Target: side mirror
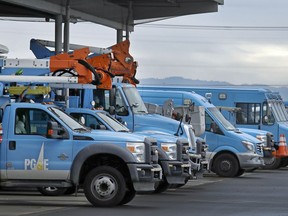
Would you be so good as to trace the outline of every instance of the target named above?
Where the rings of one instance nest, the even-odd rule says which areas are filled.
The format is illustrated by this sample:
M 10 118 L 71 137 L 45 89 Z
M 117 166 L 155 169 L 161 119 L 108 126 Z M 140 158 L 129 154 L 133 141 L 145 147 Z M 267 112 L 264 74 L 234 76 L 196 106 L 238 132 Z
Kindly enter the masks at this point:
M 115 113 L 115 107 L 114 106 L 110 106 L 108 111 L 110 115 L 115 115 L 116 111 Z
M 80 124 L 81 122 L 84 126 L 85 124 L 85 119 L 82 115 L 80 118 Z
M 47 132 L 46 136 L 47 138 L 58 139 L 67 139 L 69 137 L 67 132 L 66 131 L 66 130 L 61 127 L 59 127 L 57 122 L 48 121 L 47 126 Z

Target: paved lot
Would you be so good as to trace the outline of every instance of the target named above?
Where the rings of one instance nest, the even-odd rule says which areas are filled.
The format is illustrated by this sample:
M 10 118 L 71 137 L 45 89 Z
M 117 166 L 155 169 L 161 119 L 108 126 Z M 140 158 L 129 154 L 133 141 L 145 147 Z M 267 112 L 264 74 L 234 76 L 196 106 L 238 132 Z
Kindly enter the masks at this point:
M 214 175 L 206 175 L 204 177 L 189 181 L 184 187 L 174 190 L 169 190 L 163 194 L 145 195 L 137 195 L 134 200 L 126 205 L 112 208 L 98 208 L 92 207 L 83 194 L 79 193 L 77 197 L 73 196 L 48 197 L 40 195 L 38 192 L 32 191 L 18 192 L 20 191 L 0 191 L 0 216 L 20 216 L 24 215 L 29 216 L 60 216 L 62 215 L 77 216 L 81 215 L 86 216 L 92 215 L 103 216 L 110 215 L 125 216 L 129 215 L 146 216 L 163 215 L 167 216 L 178 215 L 184 216 L 188 215 L 207 216 L 211 215 L 216 216 L 223 216 L 227 215 L 240 216 L 259 216 L 284 216 L 288 215 L 287 195 L 288 193 L 287 181 L 288 177 L 288 167 L 283 169 L 270 171 L 258 170 L 251 173 L 246 173 L 242 176 L 238 178 L 220 178 Z

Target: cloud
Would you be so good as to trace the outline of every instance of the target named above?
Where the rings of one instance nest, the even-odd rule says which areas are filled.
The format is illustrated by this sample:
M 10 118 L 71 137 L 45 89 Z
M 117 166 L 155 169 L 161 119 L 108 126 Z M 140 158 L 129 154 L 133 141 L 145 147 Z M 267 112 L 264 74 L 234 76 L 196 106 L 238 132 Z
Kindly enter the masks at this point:
M 152 24 L 162 24 L 207 26 L 201 29 L 189 28 L 184 29 L 174 28 L 158 28 L 141 25 L 135 27 L 135 31 L 130 34 L 131 47 L 130 52 L 139 63 L 137 78 L 143 78 L 155 77 L 162 78 L 176 75 L 188 78 L 213 80 L 230 82 L 234 84 L 250 83 L 275 84 L 288 84 L 287 77 L 288 30 L 287 25 L 288 16 L 287 12 L 288 0 L 278 0 L 274 2 L 266 0 L 226 0 L 223 6 L 219 6 L 219 12 L 179 17 L 160 21 Z M 9 58 L 35 58 L 29 48 L 29 42 L 31 38 L 38 38 L 48 40 L 54 40 L 54 23 L 27 23 L 7 22 L 1 21 L 0 26 L 2 30 L 0 33 L 1 43 L 10 49 Z M 116 30 L 99 25 L 88 23 L 78 23 L 70 25 L 70 43 L 74 43 L 99 47 L 107 47 L 116 43 Z M 255 27 L 280 27 L 279 29 L 259 30 Z M 232 28 L 237 27 L 252 27 L 241 30 Z M 212 26 L 224 27 L 215 30 Z

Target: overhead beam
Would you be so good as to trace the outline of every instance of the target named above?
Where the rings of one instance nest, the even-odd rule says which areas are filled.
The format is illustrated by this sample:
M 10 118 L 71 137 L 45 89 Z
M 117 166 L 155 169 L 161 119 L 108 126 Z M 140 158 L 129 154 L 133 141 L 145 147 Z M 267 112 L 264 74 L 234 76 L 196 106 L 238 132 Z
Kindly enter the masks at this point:
M 51 3 L 46 1 L 38 0 L 28 0 L 30 1 L 24 0 L 1 0 L 2 2 L 6 2 L 12 4 L 29 8 L 47 13 L 55 15 L 60 14 L 62 14 L 62 16 L 65 12 L 65 7 Z
M 51 14 L 51 18 L 55 19 L 55 16 L 60 15 L 58 14 L 65 16 L 66 11 L 64 6 L 59 5 L 45 1 L 41 0 L 28 0 L 30 1 L 24 0 L 2 0 L 0 1 L 19 6 L 29 8 L 34 10 L 41 11 L 48 14 Z M 76 10 L 72 8 L 70 10 L 70 17 L 72 18 L 76 18 L 81 20 L 88 21 L 99 24 L 114 28 L 115 29 L 125 29 L 126 27 L 123 23 L 115 21 L 116 20 L 109 20 L 107 16 L 107 18 L 99 18 L 102 16 L 97 16 L 96 10 L 92 16 L 92 14 L 88 14 L 79 10 Z M 109 9 L 110 11 L 115 13 L 115 14 L 119 13 L 120 10 L 122 12 L 120 13 L 128 14 L 123 8 L 116 5 L 110 5 L 109 3 Z M 131 25 L 130 30 L 133 30 L 133 27 Z M 99 1 L 103 3 L 103 0 Z M 101 15 L 103 14 L 98 14 Z
M 192 2 L 179 3 L 174 5 L 174 4 L 169 5 L 165 7 L 165 10 L 161 10 L 160 11 L 158 7 L 148 7 L 142 6 L 135 7 L 133 8 L 134 20 L 149 19 L 158 19 L 162 17 L 173 17 L 187 15 L 191 15 L 195 14 L 213 12 L 217 12 L 218 10 L 218 3 L 213 1 L 199 1 L 195 2 L 191 1 Z

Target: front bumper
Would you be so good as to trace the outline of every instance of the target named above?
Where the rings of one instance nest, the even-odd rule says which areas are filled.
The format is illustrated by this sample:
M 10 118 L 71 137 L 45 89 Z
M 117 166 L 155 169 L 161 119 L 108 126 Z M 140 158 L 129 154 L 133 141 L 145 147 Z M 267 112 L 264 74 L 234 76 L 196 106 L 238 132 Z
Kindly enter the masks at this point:
M 201 154 L 189 153 L 190 162 L 192 171 L 194 173 L 201 172 L 208 169 L 208 161 L 206 159 L 206 151 L 205 153 L 205 157 L 203 157 L 203 154 Z
M 263 149 L 263 157 L 266 158 L 270 158 L 275 157 L 273 155 L 275 151 L 276 153 L 276 149 L 274 147 L 270 147 L 264 146 Z
M 161 181 L 162 177 L 162 169 L 160 165 L 158 164 L 152 164 L 154 165 L 146 164 L 128 164 L 128 168 L 130 172 L 131 178 L 135 191 L 139 192 L 142 191 L 154 191 L 155 189 L 155 183 Z
M 237 154 L 239 161 L 240 167 L 243 169 L 247 169 L 263 167 L 265 164 L 262 156 L 257 155 L 259 154 L 240 153 L 238 154 Z
M 189 162 L 185 163 L 179 161 L 175 161 L 167 160 L 169 161 L 163 160 L 159 162 L 160 163 L 163 170 L 163 173 L 166 179 L 169 184 L 185 184 L 190 177 L 191 175 L 191 166 Z

